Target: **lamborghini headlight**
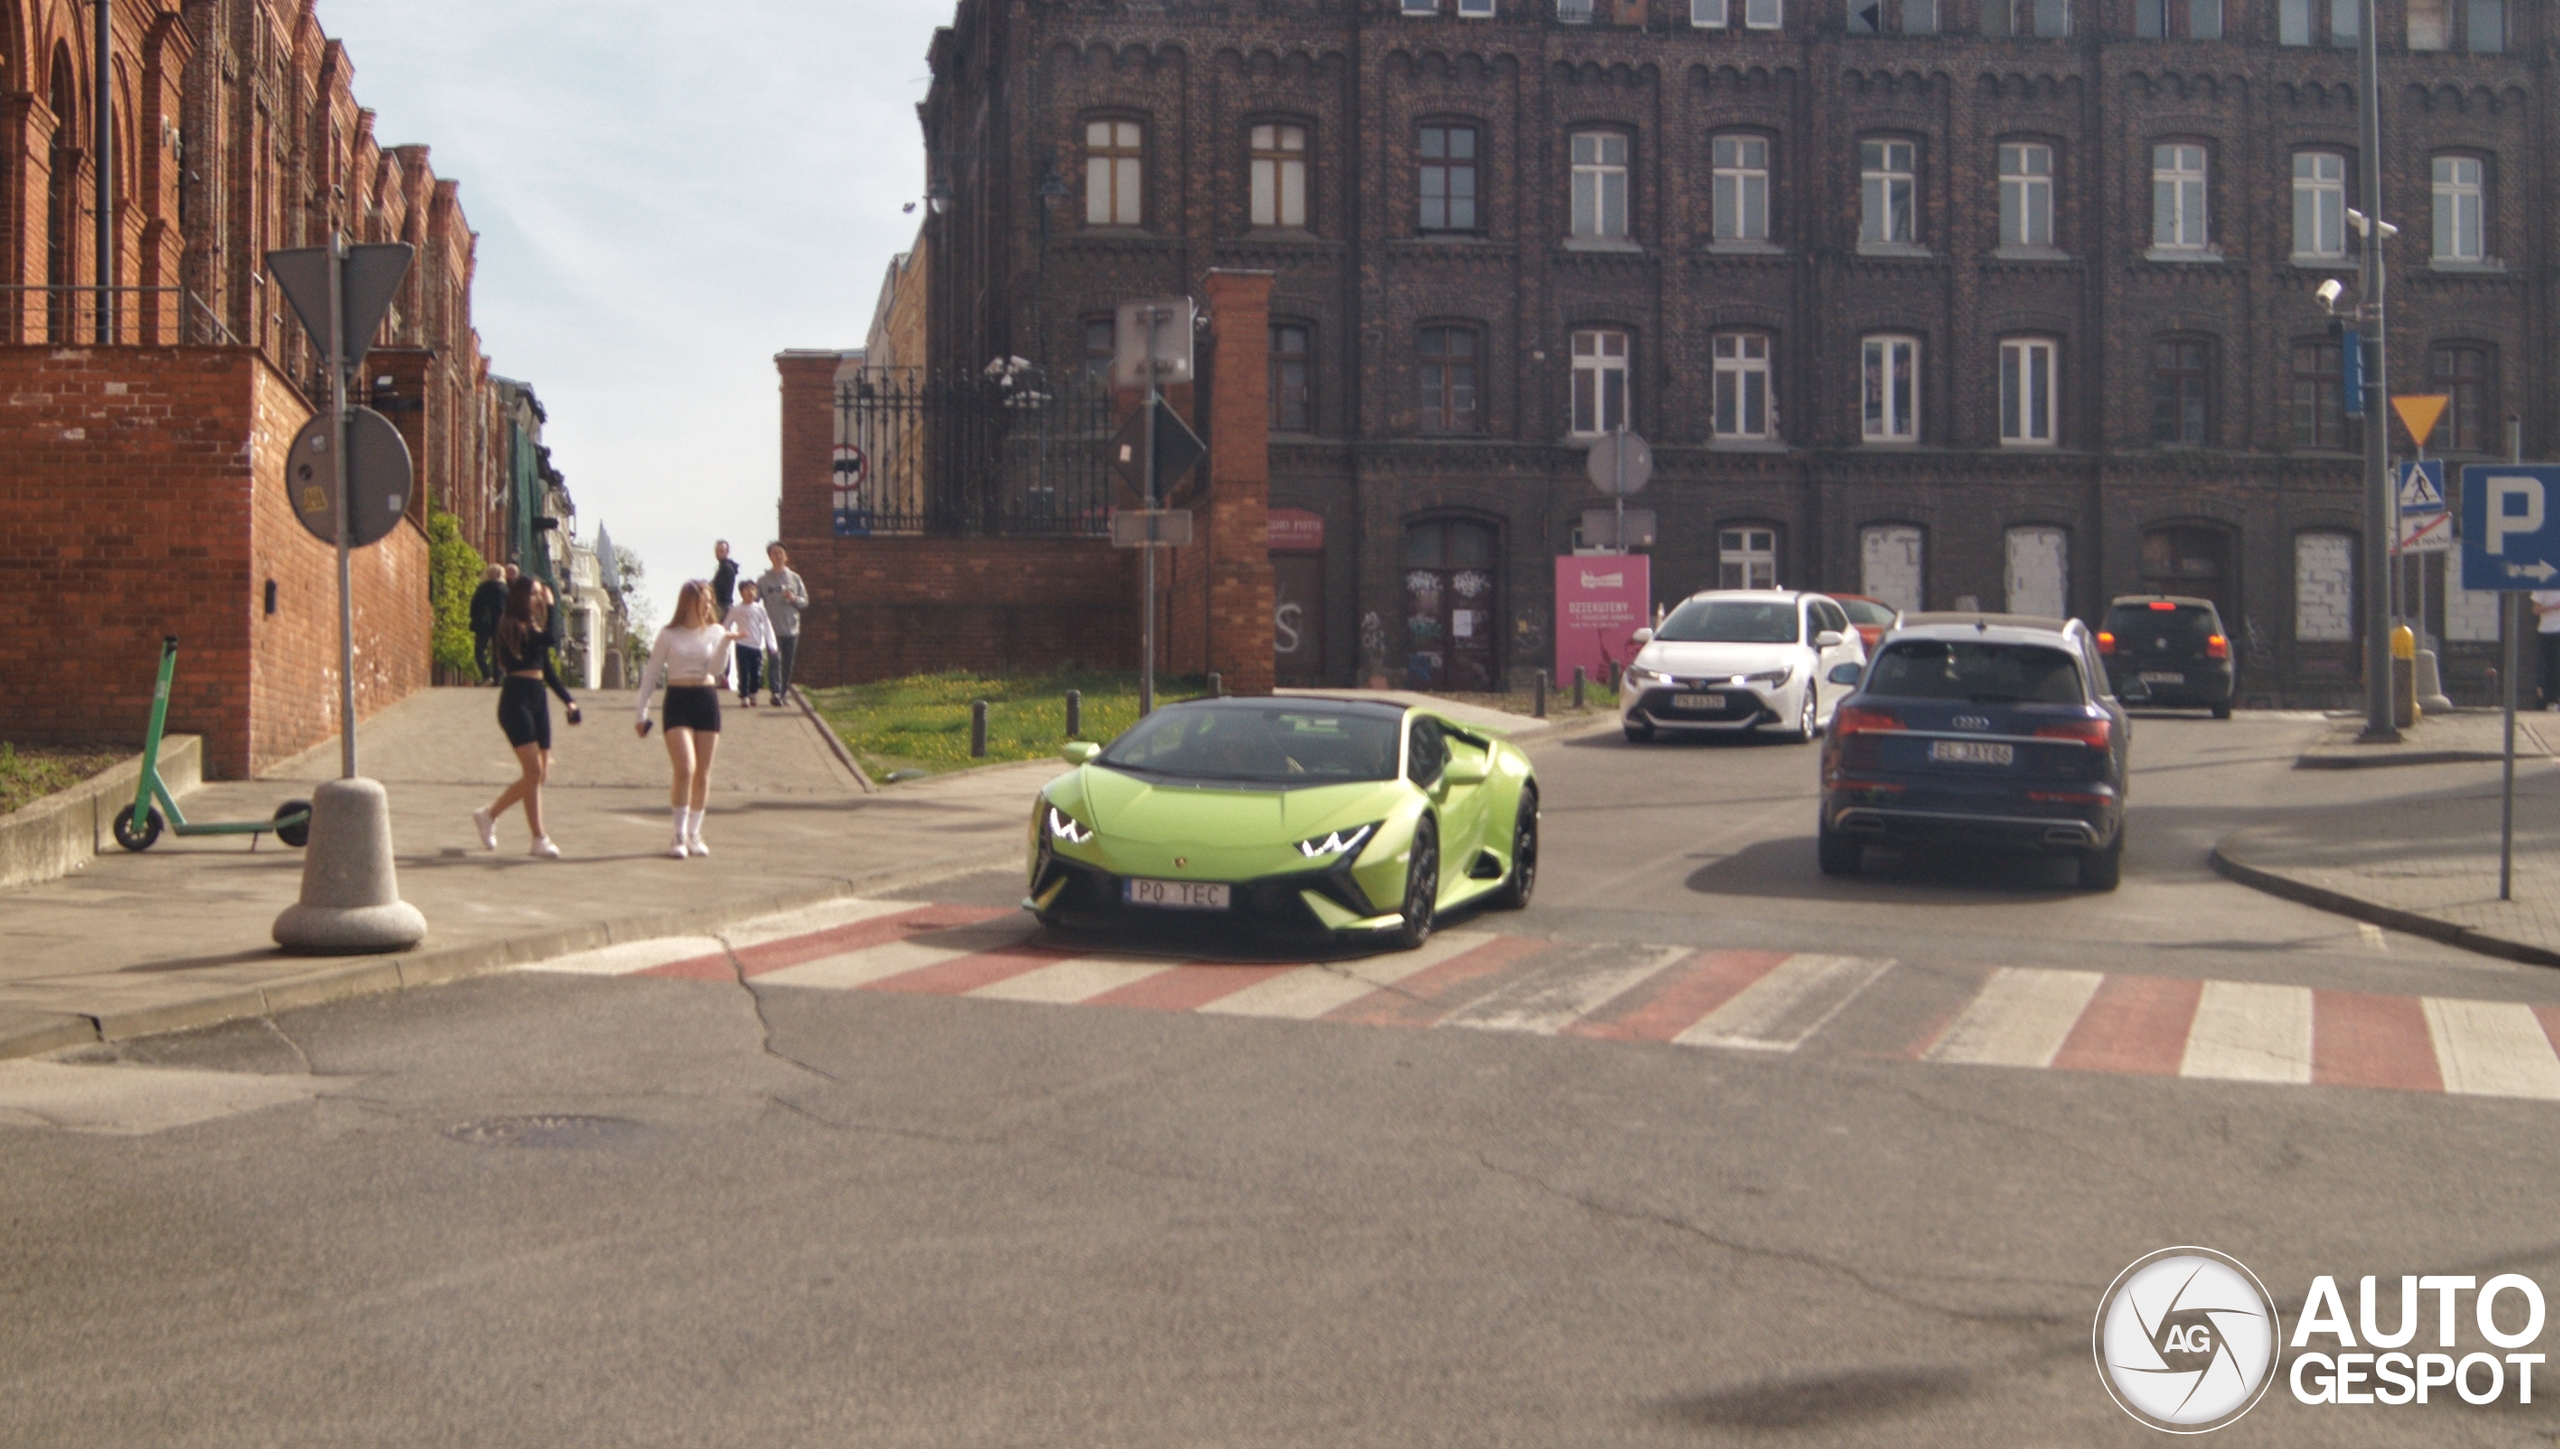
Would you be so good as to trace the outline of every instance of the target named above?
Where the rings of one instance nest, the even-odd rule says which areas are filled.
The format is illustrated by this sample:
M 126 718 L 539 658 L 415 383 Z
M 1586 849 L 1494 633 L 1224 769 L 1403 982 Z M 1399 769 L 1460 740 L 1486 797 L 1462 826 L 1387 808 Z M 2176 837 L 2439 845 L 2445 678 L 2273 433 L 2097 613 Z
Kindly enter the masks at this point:
M 1297 842 L 1297 848 L 1307 859 L 1341 858 L 1346 859 L 1353 857 L 1375 832 L 1378 824 L 1372 823 Z
M 1071 844 L 1081 845 L 1093 839 L 1093 831 L 1053 805 L 1047 808 L 1047 829 L 1052 838 Z

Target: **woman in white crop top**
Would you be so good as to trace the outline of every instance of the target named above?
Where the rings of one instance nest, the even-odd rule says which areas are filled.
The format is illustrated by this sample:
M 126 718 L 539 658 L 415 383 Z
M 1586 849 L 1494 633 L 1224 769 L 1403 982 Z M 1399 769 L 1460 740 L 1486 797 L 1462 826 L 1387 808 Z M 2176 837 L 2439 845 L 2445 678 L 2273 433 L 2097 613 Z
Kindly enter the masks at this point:
M 636 732 L 643 738 L 650 732 L 649 701 L 661 681 L 667 688 L 662 712 L 666 745 L 672 769 L 671 802 L 675 835 L 667 854 L 673 858 L 710 854 L 700 835 L 721 724 L 718 689 L 727 676 L 730 654 L 740 634 L 719 624 L 709 587 L 701 581 L 688 581 L 680 590 L 674 617 L 656 637 L 640 683 Z

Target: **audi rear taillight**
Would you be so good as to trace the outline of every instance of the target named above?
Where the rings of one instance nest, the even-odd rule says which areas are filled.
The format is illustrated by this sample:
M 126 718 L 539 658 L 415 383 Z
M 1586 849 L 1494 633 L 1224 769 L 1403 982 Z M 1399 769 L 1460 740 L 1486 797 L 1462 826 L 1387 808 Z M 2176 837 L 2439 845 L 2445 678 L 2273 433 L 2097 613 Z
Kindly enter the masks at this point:
M 2034 738 L 2075 741 L 2102 750 L 2110 744 L 2112 727 L 2111 721 L 2104 718 L 2085 718 L 2052 722 L 2038 726 L 2034 731 Z
M 2112 632 L 2101 631 L 2096 636 L 2100 653 L 2104 656 L 2110 656 L 2115 652 L 2116 638 Z
M 2229 659 L 2229 646 L 2227 637 L 2221 634 L 2213 634 L 2206 640 L 2206 654 L 2208 658 L 2222 660 Z
M 1906 727 L 1899 717 L 1890 711 L 1869 707 L 1844 705 L 1836 709 L 1831 729 L 1835 739 L 1862 733 L 1903 731 Z

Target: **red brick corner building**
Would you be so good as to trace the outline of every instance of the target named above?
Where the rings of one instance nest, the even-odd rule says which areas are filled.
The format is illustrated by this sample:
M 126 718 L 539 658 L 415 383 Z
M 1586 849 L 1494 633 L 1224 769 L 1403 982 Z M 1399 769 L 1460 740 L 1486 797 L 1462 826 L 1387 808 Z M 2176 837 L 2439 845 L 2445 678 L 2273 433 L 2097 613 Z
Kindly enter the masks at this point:
M 323 33 L 310 0 L 113 0 L 108 76 L 95 75 L 94 6 L 68 0 L 0 6 L 0 89 L 0 312 L 0 608 L 23 625 L 0 636 L 0 739 L 131 745 L 143 731 L 162 636 L 183 640 L 169 727 L 206 736 L 209 773 L 241 776 L 299 752 L 337 730 L 335 552 L 303 531 L 286 506 L 282 469 L 291 438 L 326 397 L 323 363 L 262 264 L 267 250 L 323 244 L 333 229 L 353 242 L 408 241 L 418 256 L 363 369 L 368 398 L 402 427 L 418 471 L 409 520 L 355 559 L 358 713 L 366 715 L 428 683 L 427 507 L 455 514 L 463 536 L 493 559 L 509 557 L 508 435 L 469 311 L 476 244 L 453 181 L 435 176 L 425 146 L 383 147 L 354 95 L 348 54 Z M 111 271 L 96 268 L 101 171 L 114 220 Z M 102 92 L 112 117 L 113 151 L 103 167 L 92 138 Z

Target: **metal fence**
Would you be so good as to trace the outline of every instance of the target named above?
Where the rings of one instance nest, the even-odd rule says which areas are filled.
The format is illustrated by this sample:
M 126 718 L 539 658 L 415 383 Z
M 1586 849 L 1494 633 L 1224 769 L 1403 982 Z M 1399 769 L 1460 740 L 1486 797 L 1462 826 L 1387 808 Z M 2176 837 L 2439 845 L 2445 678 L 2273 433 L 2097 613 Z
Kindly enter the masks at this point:
M 1112 421 L 1108 383 L 1076 373 L 1054 378 L 1035 364 L 1015 368 L 945 374 L 916 368 L 868 369 L 838 378 L 833 487 L 833 532 L 842 537 L 889 535 L 1107 536 L 1114 483 L 1108 463 Z
M 199 294 L 177 286 L 0 285 L 0 340 L 61 345 L 140 345 L 207 344 L 238 345 L 235 337 Z M 113 341 L 100 344 L 102 330 Z

